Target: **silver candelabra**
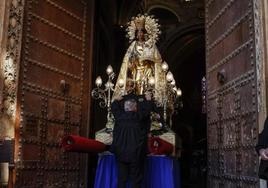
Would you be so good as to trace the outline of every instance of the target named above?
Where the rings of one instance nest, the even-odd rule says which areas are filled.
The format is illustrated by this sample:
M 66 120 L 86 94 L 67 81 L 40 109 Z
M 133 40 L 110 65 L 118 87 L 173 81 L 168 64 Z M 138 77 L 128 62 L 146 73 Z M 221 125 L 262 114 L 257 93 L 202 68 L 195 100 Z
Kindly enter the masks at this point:
M 170 128 L 172 128 L 172 124 L 171 117 L 169 120 L 171 121 L 167 122 L 168 118 L 167 117 L 168 109 L 175 110 L 173 109 L 177 106 L 176 102 L 177 103 L 179 97 L 181 97 L 182 93 L 181 89 L 176 86 L 176 82 L 171 71 L 168 71 L 169 67 L 167 63 L 164 61 L 162 64 L 162 69 L 165 73 L 165 76 L 164 93 L 162 93 L 159 91 L 154 87 L 155 83 L 155 81 L 154 77 L 149 78 L 148 84 L 149 82 L 149 86 L 146 91 L 147 92 L 149 92 L 155 99 L 160 97 L 158 96 L 160 96 L 161 100 L 155 100 L 158 107 L 163 107 L 163 117 L 165 125 L 169 124 Z M 171 114 L 173 113 L 172 111 Z
M 169 127 L 172 128 L 171 116 L 173 112 L 179 97 L 181 97 L 182 93 L 180 88 L 176 87 L 176 82 L 174 78 L 172 73 L 168 70 L 169 68 L 167 63 L 163 61 L 162 65 L 162 69 L 165 73 L 165 77 L 164 92 L 162 93 L 155 88 L 155 81 L 154 77 L 150 77 L 148 81 L 148 86 L 145 91 L 145 93 L 148 92 L 156 99 L 158 98 L 160 100 L 155 100 L 157 106 L 163 108 L 163 117 L 165 125 L 169 124 Z M 95 83 L 97 87 L 92 90 L 91 94 L 94 99 L 100 100 L 99 104 L 101 108 L 107 108 L 107 116 L 106 131 L 112 131 L 114 126 L 114 118 L 111 112 L 111 107 L 112 95 L 115 89 L 115 85 L 113 81 L 115 74 L 111 65 L 109 65 L 106 70 L 107 76 L 108 74 L 108 79 L 103 88 L 102 87 L 103 80 L 100 76 L 97 77 Z M 122 90 L 124 85 L 124 81 L 119 79 L 118 87 Z M 171 111 L 170 116 L 168 123 L 168 112 L 169 108 Z M 126 92 L 122 91 L 122 96 L 124 92 Z
M 112 83 L 115 76 L 115 74 L 111 65 L 109 65 L 106 70 L 107 76 L 108 74 L 108 79 L 104 86 L 104 88 L 101 88 L 103 82 L 101 77 L 99 75 L 96 79 L 95 83 L 97 87 L 92 90 L 91 94 L 94 99 L 100 100 L 99 104 L 101 108 L 107 108 L 107 117 L 106 130 L 108 131 L 112 131 L 114 126 L 114 118 L 111 112 L 111 107 L 112 93 L 114 90 L 114 84 Z

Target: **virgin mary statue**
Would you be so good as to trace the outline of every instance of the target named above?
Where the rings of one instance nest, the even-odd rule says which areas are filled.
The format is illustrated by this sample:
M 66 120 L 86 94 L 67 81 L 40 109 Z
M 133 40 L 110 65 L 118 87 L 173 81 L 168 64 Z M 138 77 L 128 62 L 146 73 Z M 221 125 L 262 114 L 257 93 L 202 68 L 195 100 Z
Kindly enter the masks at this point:
M 156 42 L 160 33 L 159 26 L 156 19 L 151 16 L 147 15 L 139 15 L 133 18 L 128 24 L 127 35 L 131 43 L 124 57 L 118 77 L 116 84 L 115 90 L 113 95 L 113 99 L 125 94 L 128 92 L 128 86 L 127 82 L 132 82 L 132 88 L 135 93 L 139 95 L 143 95 L 149 88 L 153 88 L 156 92 L 154 96 L 155 100 L 161 103 L 162 98 L 166 82 L 165 81 L 165 73 L 162 69 L 162 59 L 160 54 L 156 46 Z

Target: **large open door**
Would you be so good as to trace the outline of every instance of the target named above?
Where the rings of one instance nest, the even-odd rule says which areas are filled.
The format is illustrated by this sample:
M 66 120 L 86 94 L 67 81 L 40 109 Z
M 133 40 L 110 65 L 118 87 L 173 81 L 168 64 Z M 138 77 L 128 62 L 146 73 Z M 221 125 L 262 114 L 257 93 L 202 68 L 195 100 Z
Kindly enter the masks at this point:
M 207 122 L 208 138 L 208 184 L 210 188 L 227 187 L 258 187 L 257 168 L 258 170 L 258 158 L 254 149 L 258 134 L 258 105 L 260 101 L 258 97 L 258 67 L 260 63 L 260 53 L 258 49 L 260 33 L 258 20 L 260 16 L 258 10 L 260 1 L 250 0 L 206 0 L 206 69 L 208 84 L 208 115 Z
M 60 141 L 63 136 L 69 134 L 81 135 L 86 136 L 88 131 L 88 124 L 89 84 L 91 60 L 90 52 L 91 48 L 92 40 L 93 1 L 75 0 L 24 0 L 24 17 L 22 37 L 22 45 L 19 80 L 17 106 L 18 116 L 16 125 L 15 164 L 15 185 L 20 188 L 27 187 L 86 187 L 86 156 L 70 153 L 63 153 L 60 147 Z

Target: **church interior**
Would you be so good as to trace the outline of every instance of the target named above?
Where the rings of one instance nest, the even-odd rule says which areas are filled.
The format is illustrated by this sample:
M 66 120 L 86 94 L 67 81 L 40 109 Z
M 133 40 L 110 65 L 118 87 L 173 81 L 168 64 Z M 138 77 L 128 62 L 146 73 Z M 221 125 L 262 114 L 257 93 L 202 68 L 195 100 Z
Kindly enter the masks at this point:
M 259 161 L 255 146 L 267 115 L 267 97 L 268 17 L 268 4 L 266 0 L 133 0 L 0 0 L 0 163 L 0 188 L 57 188 L 112 188 L 116 187 L 113 178 L 115 177 L 109 151 L 115 119 L 111 115 L 111 105 L 117 96 L 126 94 L 128 81 L 134 81 L 133 91 L 146 98 L 146 92 L 150 93 L 161 115 L 161 128 L 148 134 L 149 147 L 161 148 L 157 145 L 150 145 L 150 139 L 156 137 L 172 148 L 167 153 L 149 154 L 150 169 L 157 169 L 154 178 L 148 179 L 152 172 L 145 170 L 147 181 L 155 181 L 155 185 L 147 183 L 147 187 L 168 188 L 227 188 L 236 187 L 255 188 L 263 187 L 258 175 Z M 157 57 L 153 60 L 139 54 L 141 46 L 146 53 L 147 44 L 156 49 L 153 55 Z M 153 73 L 149 73 L 145 81 L 141 79 L 144 64 L 132 66 L 134 61 L 148 64 Z M 152 25 L 158 23 L 154 31 L 146 26 L 150 15 Z M 161 173 L 158 167 L 164 162 L 167 171 Z M 76 149 L 67 150 L 76 142 L 82 143 Z M 160 64 L 165 77 L 161 77 L 157 68 Z M 136 31 L 142 25 L 143 35 Z M 173 72 L 170 82 L 168 78 L 169 71 Z M 138 16 L 145 16 L 142 23 Z M 166 186 L 157 185 L 161 180 Z M 165 89 L 164 94 L 157 86 Z M 74 140 L 66 140 L 71 135 Z M 136 30 L 131 30 L 131 23 Z M 138 40 L 143 37 L 146 42 Z M 157 32 L 156 36 L 149 32 Z M 169 172 L 171 180 L 167 179 Z

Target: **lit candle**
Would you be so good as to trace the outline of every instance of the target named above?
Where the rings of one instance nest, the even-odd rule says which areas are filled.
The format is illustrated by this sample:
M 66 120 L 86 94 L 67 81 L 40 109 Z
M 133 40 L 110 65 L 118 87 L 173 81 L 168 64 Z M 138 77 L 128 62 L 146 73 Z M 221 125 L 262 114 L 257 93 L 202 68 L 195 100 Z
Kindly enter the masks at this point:
M 124 85 L 124 80 L 123 79 L 119 79 L 118 84 L 121 89 Z
M 164 61 L 162 64 L 162 70 L 166 72 L 167 71 L 169 67 L 167 63 Z
M 109 76 L 110 75 L 113 73 L 113 69 L 111 65 L 108 65 L 107 70 L 106 68 L 106 72 Z
M 96 79 L 95 83 L 97 87 L 100 87 L 102 84 L 102 80 L 100 76 L 99 75 Z
M 169 71 L 166 76 L 166 78 L 168 82 L 172 82 L 174 80 L 173 75 L 170 71 Z
M 182 94 L 182 92 L 180 88 L 178 88 L 176 92 L 178 94 L 176 95 L 180 97 Z
M 155 84 L 155 80 L 154 77 L 150 77 L 149 80 L 149 85 L 152 86 Z

